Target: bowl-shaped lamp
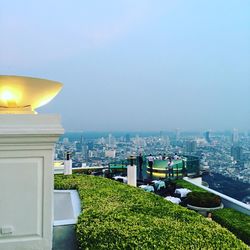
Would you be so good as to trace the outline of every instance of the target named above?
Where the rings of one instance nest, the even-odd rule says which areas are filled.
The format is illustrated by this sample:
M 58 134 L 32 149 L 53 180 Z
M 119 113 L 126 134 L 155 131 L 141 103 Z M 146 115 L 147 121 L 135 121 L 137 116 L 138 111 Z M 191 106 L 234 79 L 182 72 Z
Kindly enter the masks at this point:
M 36 114 L 35 109 L 44 105 L 51 101 L 58 93 L 62 89 L 62 84 L 58 82 L 44 79 L 28 77 L 18 76 L 5 76 L 3 74 L 0 78 L 0 114 Z

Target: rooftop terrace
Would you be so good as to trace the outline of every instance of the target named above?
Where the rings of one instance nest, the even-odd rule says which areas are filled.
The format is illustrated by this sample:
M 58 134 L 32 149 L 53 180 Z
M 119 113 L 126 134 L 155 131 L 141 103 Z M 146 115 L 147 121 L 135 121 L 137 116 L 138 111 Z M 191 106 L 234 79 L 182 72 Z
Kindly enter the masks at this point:
M 154 194 L 148 193 L 140 189 L 133 187 L 111 180 L 104 178 L 92 176 L 78 175 L 67 176 L 57 175 L 55 178 L 55 189 L 77 189 L 80 195 L 82 212 L 79 217 L 76 227 L 76 234 L 78 243 L 81 249 L 203 249 L 248 249 L 250 248 L 238 239 L 234 235 L 214 221 L 210 221 L 196 213 L 180 206 L 173 204 Z

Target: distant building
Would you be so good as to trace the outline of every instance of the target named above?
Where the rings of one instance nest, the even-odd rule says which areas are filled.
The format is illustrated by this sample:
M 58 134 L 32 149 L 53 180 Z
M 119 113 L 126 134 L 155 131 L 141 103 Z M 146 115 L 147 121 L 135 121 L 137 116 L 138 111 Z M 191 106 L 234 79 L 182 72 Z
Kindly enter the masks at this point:
M 80 140 L 81 144 L 84 144 L 84 137 L 82 135 Z
M 111 148 L 115 147 L 116 141 L 116 140 L 114 136 L 111 135 L 113 134 L 109 134 L 108 137 L 108 147 Z
M 76 152 L 81 152 L 82 150 L 82 146 L 81 142 L 76 142 L 75 144 Z
M 196 151 L 197 147 L 197 142 L 194 140 L 190 141 L 186 141 L 185 147 L 185 151 L 188 153 L 192 153 Z
M 235 161 L 241 161 L 243 158 L 243 150 L 241 146 L 235 146 L 235 145 L 231 147 L 231 155 Z
M 137 134 L 134 140 L 135 145 L 138 147 L 142 147 L 143 145 L 143 138 L 142 138 L 138 135 Z
M 116 156 L 116 150 L 106 150 L 105 153 L 105 157 L 110 158 L 115 158 Z
M 64 139 L 63 137 L 63 144 L 69 144 L 69 140 L 66 136 Z
M 177 128 L 175 131 L 175 139 L 177 142 L 180 138 L 180 130 Z
M 239 137 L 238 130 L 236 129 L 234 129 L 232 135 L 232 143 L 235 144 L 239 142 Z
M 89 156 L 90 158 L 97 157 L 97 152 L 94 150 L 89 150 L 88 154 L 89 152 Z
M 130 134 L 126 134 L 125 139 L 126 142 L 130 142 Z
M 80 162 L 82 159 L 82 153 L 80 152 L 75 152 L 75 157 L 76 161 Z
M 210 136 L 210 132 L 208 131 L 207 131 L 204 133 L 205 139 L 209 144 L 211 141 Z
M 103 144 L 104 146 L 105 142 L 105 138 L 103 137 L 102 136 L 99 140 L 99 144 Z
M 87 143 L 88 149 L 89 150 L 93 150 L 94 148 L 94 143 L 93 142 L 89 142 Z
M 112 134 L 109 134 L 108 137 L 108 146 L 111 147 L 112 141 Z
M 82 151 L 83 157 L 87 162 L 89 157 L 89 153 L 88 150 L 89 152 L 87 144 L 83 144 L 82 147 Z

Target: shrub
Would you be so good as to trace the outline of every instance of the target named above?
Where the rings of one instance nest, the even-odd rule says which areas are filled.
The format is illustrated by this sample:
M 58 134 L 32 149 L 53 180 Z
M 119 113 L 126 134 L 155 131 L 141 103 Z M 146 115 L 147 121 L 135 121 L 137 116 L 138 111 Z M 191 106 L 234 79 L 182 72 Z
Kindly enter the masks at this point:
M 184 180 L 180 179 L 179 180 L 175 180 L 176 184 L 180 187 L 190 189 L 188 190 L 194 191 L 206 193 L 207 193 L 209 192 L 199 187 Z
M 188 193 L 186 202 L 191 205 L 194 206 L 200 207 L 211 208 L 220 206 L 221 202 L 221 198 L 218 196 L 212 193 L 196 192 L 190 192 L 192 193 Z
M 76 227 L 76 232 L 79 245 L 81 249 L 168 249 L 249 249 L 245 244 L 238 239 L 231 233 L 215 222 L 210 221 L 194 212 L 180 206 L 173 204 L 154 194 L 148 193 L 140 189 L 107 179 L 99 177 L 82 175 L 76 176 L 55 176 L 55 188 L 68 188 L 77 187 L 81 200 L 83 211 L 79 217 Z
M 213 219 L 220 224 L 225 227 L 232 232 L 242 240 L 246 243 L 250 245 L 250 216 L 239 212 L 233 209 L 227 208 L 219 210 L 213 212 Z

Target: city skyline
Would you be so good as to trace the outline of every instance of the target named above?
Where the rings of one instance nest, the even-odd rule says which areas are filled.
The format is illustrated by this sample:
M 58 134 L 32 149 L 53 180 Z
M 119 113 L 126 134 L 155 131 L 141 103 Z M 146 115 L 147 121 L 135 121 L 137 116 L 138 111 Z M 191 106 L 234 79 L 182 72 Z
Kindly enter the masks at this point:
M 66 154 L 70 153 L 73 168 L 85 167 L 95 169 L 95 167 L 126 165 L 128 157 L 132 155 L 137 156 L 142 153 L 145 168 L 147 165 L 147 157 L 152 154 L 156 164 L 156 168 L 161 170 L 161 177 L 165 177 L 166 172 L 165 169 L 169 160 L 169 157 L 175 160 L 185 159 L 193 163 L 187 167 L 189 173 L 196 171 L 201 175 L 204 180 L 209 182 L 214 189 L 246 203 L 249 204 L 250 199 L 249 192 L 250 176 L 249 172 L 250 166 L 250 134 L 239 134 L 234 130 L 231 134 L 227 133 L 219 133 L 215 134 L 205 133 L 201 136 L 198 134 L 176 132 L 171 134 L 161 133 L 143 133 L 139 134 L 131 133 L 73 133 L 65 133 L 56 144 L 55 153 L 55 160 L 58 167 L 64 162 Z M 241 185 L 241 192 L 237 189 Z
M 196 0 L 186 1 L 160 1 L 156 2 L 147 0 L 133 1 L 97 1 L 85 2 L 51 1 L 35 2 L 27 0 L 21 2 L 4 0 L 1 5 L 0 29 L 4 34 L 0 42 L 0 59 L 1 75 L 21 75 L 45 78 L 62 82 L 64 87 L 60 94 L 48 105 L 39 109 L 38 113 L 61 113 L 65 131 L 160 131 L 173 130 L 179 127 L 181 131 L 232 130 L 236 127 L 240 131 L 250 129 L 250 100 L 248 96 L 250 89 L 250 28 L 250 3 L 246 1 L 217 1 L 201 2 Z

